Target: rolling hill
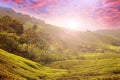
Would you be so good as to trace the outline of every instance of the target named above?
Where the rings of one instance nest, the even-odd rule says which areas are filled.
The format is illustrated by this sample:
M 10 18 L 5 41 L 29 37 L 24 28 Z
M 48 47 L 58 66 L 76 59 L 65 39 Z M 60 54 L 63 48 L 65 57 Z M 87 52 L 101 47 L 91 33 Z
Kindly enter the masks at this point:
M 37 63 L 30 60 L 28 60 L 19 56 L 14 55 L 5 51 L 1 49 L 0 50 L 0 80 L 52 80 L 50 79 L 54 80 L 55 78 L 56 77 L 66 73 L 66 70 L 54 69 L 47 67 L 41 65 Z
M 0 7 L 0 80 L 119 80 L 120 78 L 120 34 L 119 29 L 115 30 L 108 30 L 86 31 L 77 31 L 63 28 L 48 24 L 41 20 L 38 20 L 34 18 L 27 15 L 21 13 L 17 13 L 13 10 L 9 8 L 6 8 Z
M 46 34 L 48 35 L 44 35 L 44 39 L 46 42 L 46 43 L 55 47 L 59 47 L 55 50 L 58 50 L 58 48 L 62 50 L 65 49 L 77 49 L 77 50 L 82 52 L 85 51 L 89 51 L 89 49 L 93 50 L 93 52 L 99 49 L 100 51 L 100 49 L 107 50 L 115 50 L 110 48 L 112 47 L 116 47 L 116 48 L 120 46 L 119 30 L 118 29 L 116 30 L 99 30 L 94 32 L 90 31 L 85 31 L 83 32 L 77 31 L 66 29 L 59 27 L 44 23 L 44 21 L 35 19 L 35 18 L 29 16 L 21 13 L 17 13 L 13 10 L 9 8 L 0 7 L 0 12 L 1 12 L 0 16 L 3 17 L 1 16 L 7 15 L 11 16 L 14 19 L 18 19 L 22 24 L 24 21 L 24 29 L 29 28 L 30 28 L 35 24 L 36 24 L 38 28 L 37 33 L 38 34 L 40 34 L 39 38 L 40 36 L 41 38 L 41 32 Z

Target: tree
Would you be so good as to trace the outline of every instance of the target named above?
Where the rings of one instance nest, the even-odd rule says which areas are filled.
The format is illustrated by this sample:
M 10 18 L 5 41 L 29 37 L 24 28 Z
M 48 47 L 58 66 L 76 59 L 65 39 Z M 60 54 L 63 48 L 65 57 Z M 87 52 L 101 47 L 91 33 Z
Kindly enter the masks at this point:
M 10 24 L 12 20 L 13 19 L 9 16 L 5 16 L 1 18 L 0 19 L 0 31 L 3 32 L 3 31 L 10 32 L 14 32 L 14 30 L 9 27 Z
M 35 30 L 39 27 L 37 25 L 33 25 L 33 28 L 31 29 Z
M 18 39 L 16 35 L 11 33 L 7 34 L 9 33 L 0 33 L 0 48 L 1 48 L 10 52 L 16 53 L 17 51 L 18 53 Z
M 17 35 L 21 35 L 23 32 L 23 23 L 22 25 L 19 21 L 15 20 L 12 20 L 11 24 L 10 22 L 10 27 L 12 27 L 15 31 Z

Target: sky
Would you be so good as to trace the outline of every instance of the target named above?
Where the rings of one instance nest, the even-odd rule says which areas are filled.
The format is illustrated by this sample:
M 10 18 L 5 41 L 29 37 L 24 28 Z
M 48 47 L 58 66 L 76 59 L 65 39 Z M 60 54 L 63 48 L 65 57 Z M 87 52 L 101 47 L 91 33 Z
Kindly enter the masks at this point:
M 80 30 L 88 30 L 105 29 L 113 29 L 120 28 L 120 0 L 0 0 L 0 6 L 8 7 L 14 9 L 15 11 L 24 13 L 29 15 L 43 20 L 47 23 L 55 25 L 60 26 L 71 29 Z

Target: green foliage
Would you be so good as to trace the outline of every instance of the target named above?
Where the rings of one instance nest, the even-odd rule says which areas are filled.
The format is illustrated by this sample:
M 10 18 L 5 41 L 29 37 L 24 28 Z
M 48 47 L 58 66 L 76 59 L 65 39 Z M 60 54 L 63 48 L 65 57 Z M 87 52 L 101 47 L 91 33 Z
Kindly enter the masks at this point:
M 10 16 L 5 16 L 2 18 L 0 18 L 1 33 L 0 34 L 0 48 L 1 48 L 9 52 L 11 52 L 18 55 L 22 56 L 35 61 L 40 61 L 40 62 L 42 61 L 46 63 L 48 62 L 48 63 L 52 61 L 48 61 L 53 57 L 51 56 L 49 56 L 50 54 L 47 56 L 47 52 L 46 54 L 41 53 L 41 51 L 46 52 L 48 47 L 47 46 L 47 45 L 43 38 L 44 34 L 45 33 L 39 33 L 42 34 L 38 36 L 38 34 L 35 30 L 37 29 L 37 25 L 34 25 L 33 28 L 28 29 L 24 31 L 23 29 L 23 25 L 18 21 L 17 20 L 13 20 Z M 38 58 L 38 55 L 40 55 L 42 56 Z
M 1 31 L 6 31 L 10 33 L 17 33 L 15 34 L 19 35 L 23 33 L 23 26 L 19 21 L 15 20 L 14 20 L 9 16 L 5 16 L 1 18 L 0 19 L 0 29 L 1 27 L 0 31 L 3 32 Z
M 0 21 L 1 29 L 1 34 L 0 38 L 1 38 L 0 44 L 1 42 L 0 48 L 1 48 L 8 51 L 13 53 L 27 58 L 38 62 L 46 63 L 50 63 L 56 61 L 68 60 L 75 59 L 84 59 L 84 57 L 82 56 L 75 57 L 80 53 L 96 52 L 100 52 L 104 53 L 108 51 L 115 52 L 119 52 L 119 48 L 116 44 L 120 42 L 118 39 L 112 37 L 91 32 L 79 32 L 81 33 L 75 32 L 71 32 L 73 31 L 67 33 L 63 32 L 63 30 L 59 28 L 53 28 L 53 26 L 48 25 L 44 25 L 47 27 L 45 28 L 38 28 L 39 25 L 30 24 L 30 22 L 27 26 L 29 25 L 32 26 L 24 30 L 23 28 L 23 24 L 22 24 L 17 20 L 13 20 L 11 17 L 7 16 L 2 17 L 4 18 L 0 18 L 1 22 Z M 6 34 L 2 34 L 5 33 L 6 31 Z M 109 39 L 109 41 L 106 40 Z M 57 33 L 59 34 L 56 34 Z
M 16 34 L 12 33 L 8 34 L 8 33 L 1 32 L 3 33 L 0 33 L 0 48 L 4 49 L 10 52 L 15 52 L 13 53 L 18 52 L 18 47 L 17 49 L 18 45 L 18 36 L 17 38 Z
M 20 24 L 20 22 L 16 20 L 14 20 L 10 23 L 10 27 L 12 27 L 15 31 L 17 35 L 21 35 L 23 32 L 23 24 Z
M 18 79 L 22 80 L 26 79 L 31 80 L 38 80 L 42 79 L 47 80 L 95 80 L 109 80 L 120 79 L 120 68 L 119 70 L 120 64 L 119 65 L 120 58 L 119 60 L 120 56 L 119 54 L 120 50 L 119 48 L 120 44 L 120 38 L 102 34 L 100 34 L 93 32 L 89 31 L 85 32 L 80 32 L 74 31 L 64 30 L 61 28 L 57 28 L 50 25 L 44 24 L 45 25 L 35 25 L 31 23 L 28 24 L 26 29 L 24 28 L 23 30 L 23 24 L 22 24 L 17 20 L 13 20 L 11 17 L 7 16 L 2 17 L 4 18 L 0 18 L 0 48 L 4 49 L 5 50 L 29 59 L 38 63 L 31 62 L 31 61 L 25 59 L 14 55 L 10 55 L 6 52 L 0 50 L 2 52 L 0 56 L 0 69 L 4 68 L 5 70 L 0 72 L 0 77 L 3 79 Z M 41 68 L 41 65 L 37 64 L 40 63 L 49 66 L 53 68 L 58 68 L 54 70 L 52 69 L 47 67 Z M 65 69 L 66 70 L 61 70 L 61 69 Z M 41 26 L 41 28 L 37 27 Z M 8 67 L 4 66 L 7 65 Z M 7 73 L 7 75 L 4 74 Z M 4 63 L 5 65 L 2 64 Z M 65 75 L 60 75 L 63 74 Z
M 53 63 L 48 66 L 52 66 L 50 67 L 60 69 L 64 69 L 68 70 L 68 74 L 63 75 L 56 79 L 59 80 L 119 80 L 120 78 L 120 54 L 114 53 L 96 53 L 90 54 L 92 53 L 87 53 L 85 54 L 79 54 L 79 56 L 84 56 L 84 59 L 75 59 L 62 61 L 58 61 Z
M 0 49 L 0 80 L 50 80 L 48 79 L 52 80 L 57 77 L 66 73 L 66 70 L 58 69 L 54 69 L 47 67 L 41 65 L 37 63 L 30 60 L 28 60 L 19 56 L 14 55 L 5 51 Z

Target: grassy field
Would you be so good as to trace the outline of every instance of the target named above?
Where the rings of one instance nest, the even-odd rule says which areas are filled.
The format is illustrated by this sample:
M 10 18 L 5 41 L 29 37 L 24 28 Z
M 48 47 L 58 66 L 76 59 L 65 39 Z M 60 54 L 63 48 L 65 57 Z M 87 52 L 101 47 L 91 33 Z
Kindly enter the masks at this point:
M 0 49 L 0 80 L 53 80 L 57 77 L 61 75 L 66 74 L 67 71 L 62 69 L 54 69 L 47 67 L 45 67 L 37 63 L 26 59 L 15 55 L 9 53 L 5 51 Z
M 120 80 L 120 54 L 114 53 L 82 53 L 78 55 L 77 54 L 78 59 L 74 59 L 62 61 L 57 61 L 48 65 L 46 65 L 50 67 L 46 67 L 37 63 L 26 59 L 9 53 L 5 51 L 0 49 L 0 80 Z
M 60 69 L 64 69 L 68 70 L 69 73 L 64 75 L 64 76 L 59 77 L 58 80 L 120 80 L 120 54 L 112 53 L 95 53 L 89 54 L 91 53 L 87 53 L 85 54 L 81 54 L 79 55 L 81 58 L 74 60 L 59 61 L 51 64 L 50 66 L 53 68 Z

